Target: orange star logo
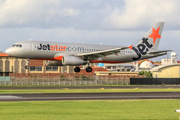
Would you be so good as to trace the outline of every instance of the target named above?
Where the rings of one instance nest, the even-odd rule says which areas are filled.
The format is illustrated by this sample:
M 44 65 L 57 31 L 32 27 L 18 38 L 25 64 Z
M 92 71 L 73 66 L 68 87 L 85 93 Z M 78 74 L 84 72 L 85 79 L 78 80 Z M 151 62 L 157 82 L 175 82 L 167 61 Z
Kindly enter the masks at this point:
M 155 44 L 156 40 L 156 38 L 161 38 L 160 34 L 159 36 L 159 32 L 160 26 L 159 28 L 155 30 L 156 29 L 152 28 L 152 34 L 149 36 L 147 37 L 153 38 L 153 46 Z

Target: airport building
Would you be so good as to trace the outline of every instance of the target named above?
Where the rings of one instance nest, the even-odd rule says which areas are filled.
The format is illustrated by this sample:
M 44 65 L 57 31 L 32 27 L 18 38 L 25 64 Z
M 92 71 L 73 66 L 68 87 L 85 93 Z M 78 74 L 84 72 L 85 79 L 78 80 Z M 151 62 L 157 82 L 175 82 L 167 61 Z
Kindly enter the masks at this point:
M 7 54 L 0 52 L 0 76 L 9 76 L 10 73 L 74 73 L 74 66 L 46 66 L 46 61 L 44 60 L 30 60 L 29 65 L 29 69 L 25 69 L 25 65 L 26 67 L 28 64 L 28 63 L 27 59 L 23 59 L 14 57 L 9 57 Z
M 169 64 L 161 65 L 157 67 L 152 68 L 151 71 L 153 75 L 153 78 L 180 78 L 180 63 L 175 63 L 177 64 Z
M 152 72 L 153 76 L 153 78 L 180 78 L 180 64 L 178 60 L 177 62 L 177 54 L 174 52 L 172 52 L 171 55 L 171 59 L 162 59 L 161 62 L 162 65 L 155 67 L 150 70 Z
M 107 70 L 113 72 L 111 71 L 118 72 L 123 72 L 124 71 L 125 72 L 130 71 L 134 71 L 135 69 L 135 65 L 133 65 L 130 63 L 122 63 L 120 64 L 104 64 L 104 68 L 107 69 Z
M 93 67 L 93 71 L 92 74 L 99 75 L 128 75 L 132 74 L 133 75 L 137 75 L 139 71 L 144 70 L 151 71 L 153 75 L 154 78 L 180 78 L 180 64 L 178 60 L 177 62 L 177 57 L 176 53 L 173 52 L 171 55 L 171 59 L 164 59 L 163 58 L 162 63 L 158 63 L 158 65 L 155 65 L 155 63 L 149 60 L 145 60 L 139 61 L 135 66 L 135 62 L 132 66 L 132 64 L 106 64 L 102 66 L 104 67 Z M 26 67 L 28 64 L 28 63 L 27 59 L 23 59 L 14 57 L 11 57 L 4 53 L 0 52 L 0 76 L 9 76 L 10 73 L 74 73 L 74 66 L 47 66 L 46 63 L 47 63 L 46 60 L 30 60 L 29 62 L 29 69 L 25 69 L 25 65 Z M 127 72 L 127 70 L 122 70 L 122 68 L 125 69 L 135 69 L 136 66 L 136 72 Z M 86 74 L 85 69 L 82 68 L 80 73 L 85 74 Z M 118 71 L 124 71 L 122 72 L 116 72 Z

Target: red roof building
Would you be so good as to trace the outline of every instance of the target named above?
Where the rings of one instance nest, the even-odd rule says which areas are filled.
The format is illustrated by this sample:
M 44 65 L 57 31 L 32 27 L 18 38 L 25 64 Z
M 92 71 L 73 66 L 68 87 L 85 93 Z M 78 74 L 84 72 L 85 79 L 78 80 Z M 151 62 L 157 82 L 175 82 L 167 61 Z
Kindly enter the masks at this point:
M 102 67 L 92 67 L 92 72 L 90 72 L 94 74 L 95 71 L 108 71 L 108 70 Z M 86 72 L 86 69 L 81 69 L 80 73 L 88 74 L 87 73 L 89 72 Z
M 43 60 L 30 60 L 29 62 L 29 66 L 43 66 Z
M 5 53 L 0 52 L 0 57 L 8 57 L 10 56 Z

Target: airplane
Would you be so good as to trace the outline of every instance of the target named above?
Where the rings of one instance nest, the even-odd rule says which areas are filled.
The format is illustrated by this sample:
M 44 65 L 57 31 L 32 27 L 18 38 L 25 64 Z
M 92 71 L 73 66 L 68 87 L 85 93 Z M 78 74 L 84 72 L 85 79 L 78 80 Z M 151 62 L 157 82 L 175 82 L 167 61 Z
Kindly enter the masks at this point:
M 136 61 L 145 59 L 152 58 L 164 55 L 171 50 L 159 50 L 158 48 L 163 29 L 164 25 L 164 22 L 157 22 L 143 37 L 136 45 L 126 46 L 105 45 L 89 44 L 72 43 L 43 41 L 24 41 L 15 43 L 12 47 L 8 48 L 5 52 L 10 56 L 15 57 L 29 59 L 35 59 L 46 60 L 47 65 L 52 66 L 63 66 L 67 65 L 72 66 L 76 66 L 74 69 L 74 72 L 80 72 L 80 68 L 78 66 L 80 65 L 84 65 L 88 64 L 88 66 L 86 69 L 87 72 L 92 72 L 92 68 L 89 65 L 91 63 L 123 63 Z

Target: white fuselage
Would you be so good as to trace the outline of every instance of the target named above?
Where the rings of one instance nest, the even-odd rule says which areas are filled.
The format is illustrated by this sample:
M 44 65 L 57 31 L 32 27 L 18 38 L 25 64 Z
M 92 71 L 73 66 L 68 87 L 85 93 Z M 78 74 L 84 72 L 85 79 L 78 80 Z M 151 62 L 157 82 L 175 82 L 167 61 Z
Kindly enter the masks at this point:
M 57 53 L 59 56 L 70 55 L 70 56 L 75 55 L 81 53 L 89 53 L 98 51 L 102 51 L 115 48 L 121 47 L 122 46 L 107 45 L 87 44 L 70 43 L 58 42 L 53 42 L 35 41 L 21 41 L 23 42 L 19 42 L 15 43 L 13 47 L 7 49 L 6 52 L 9 55 L 15 57 L 33 59 L 51 60 L 55 60 L 54 58 Z M 93 63 L 122 63 L 135 61 L 131 58 L 135 58 L 139 56 L 138 55 L 134 50 L 128 49 L 127 49 L 119 51 L 117 54 L 113 54 L 106 56 L 102 56 L 95 60 L 89 60 Z M 149 55 L 150 54 L 141 55 L 141 57 L 136 60 L 138 60 L 156 57 L 159 56 L 164 55 L 164 52 L 163 54 Z

